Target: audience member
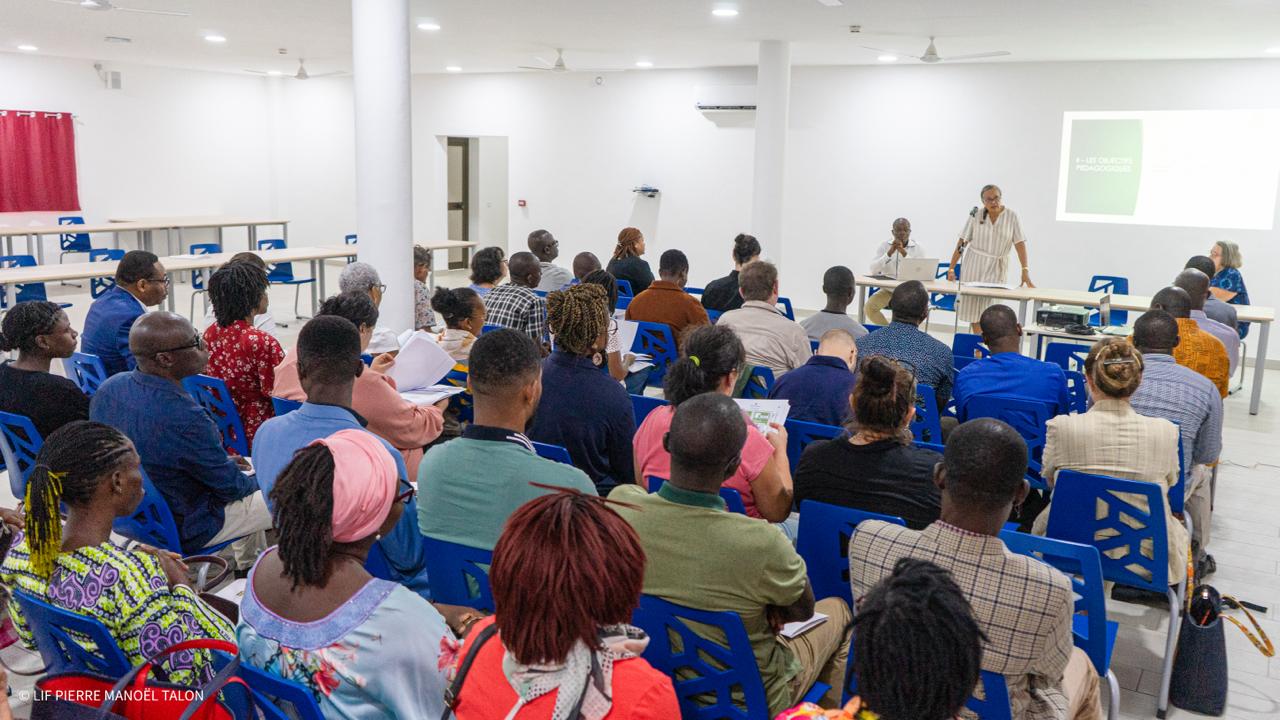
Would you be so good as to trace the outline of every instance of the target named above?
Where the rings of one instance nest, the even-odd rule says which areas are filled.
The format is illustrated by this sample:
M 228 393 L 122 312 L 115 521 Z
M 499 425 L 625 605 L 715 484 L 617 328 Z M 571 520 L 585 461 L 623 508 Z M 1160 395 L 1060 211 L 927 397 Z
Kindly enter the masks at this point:
M 208 279 L 208 292 L 215 314 L 216 322 L 204 331 L 203 338 L 210 355 L 206 374 L 222 379 L 226 384 L 245 431 L 246 445 L 251 447 L 255 433 L 262 422 L 275 415 L 271 399 L 274 386 L 274 369 L 285 357 L 279 342 L 271 335 L 254 327 L 252 319 L 265 313 L 269 304 L 267 273 L 251 263 L 227 263 L 216 271 Z
M 528 250 L 536 257 L 539 262 L 541 273 L 540 280 L 535 289 L 546 292 L 562 289 L 571 283 L 575 277 L 570 271 L 553 263 L 559 254 L 558 241 L 549 231 L 541 229 L 530 233 L 527 239 Z
M 962 422 L 969 418 L 967 403 L 973 398 L 983 396 L 999 396 L 1039 402 L 1047 408 L 1050 417 L 1071 412 L 1071 403 L 1065 372 L 1057 365 L 1021 355 L 1023 330 L 1012 309 L 1005 305 L 992 305 L 983 311 L 979 321 L 983 341 L 991 353 L 989 357 L 974 360 L 956 374 L 953 391 L 957 418 Z M 1042 436 L 1043 427 L 1021 427 L 1014 425 L 1024 437 Z M 1030 420 L 1019 416 L 1018 420 Z
M 687 327 L 711 324 L 706 311 L 699 302 L 683 289 L 688 280 L 689 266 L 687 257 L 679 250 L 672 249 L 664 252 L 660 258 L 659 279 L 651 284 L 648 289 L 636 295 L 626 310 L 626 320 L 668 324 L 677 340 Z
M 421 532 L 428 537 L 477 548 L 492 549 L 507 518 L 524 502 L 549 492 L 544 486 L 572 488 L 595 495 L 594 483 L 579 469 L 537 456 L 530 440 L 522 433 L 535 415 L 542 392 L 541 354 L 537 345 L 524 333 L 503 328 L 483 334 L 472 347 L 467 385 L 474 399 L 474 420 L 458 439 L 433 447 L 424 458 L 418 474 L 421 501 L 418 509 Z
M 76 350 L 78 334 L 72 327 L 66 314 L 56 303 L 44 301 L 26 301 L 15 304 L 4 316 L 0 329 L 0 353 L 18 352 L 17 360 L 0 363 L 0 411 L 28 417 L 43 439 L 60 427 L 75 420 L 87 420 L 89 415 L 89 400 L 74 382 L 51 372 L 52 360 L 70 357 Z
M 356 377 L 351 408 L 366 420 L 369 431 L 390 442 L 404 458 L 410 477 L 415 477 L 425 446 L 434 441 L 441 435 L 443 427 L 443 412 L 448 403 L 447 399 L 431 406 L 420 406 L 401 397 L 397 390 L 395 381 L 384 373 L 396 361 L 388 355 L 379 355 L 366 370 Z M 378 308 L 365 292 L 348 292 L 329 298 L 322 304 L 317 316 L 338 316 L 346 319 L 358 328 L 362 352 L 368 348 L 378 317 Z M 287 352 L 282 363 L 275 370 L 275 395 L 288 400 L 303 401 L 307 399 L 298 368 L 298 352 L 296 348 Z
M 741 342 L 731 329 L 717 325 L 695 328 L 686 336 L 680 357 L 668 370 L 664 380 L 664 395 L 671 405 L 657 408 L 649 413 L 635 434 L 634 443 L 637 482 L 647 483 L 649 477 L 669 479 L 671 474 L 671 456 L 663 440 L 670 429 L 676 409 L 684 402 L 698 395 L 709 393 L 731 396 L 745 354 Z M 747 433 L 739 462 L 723 485 L 740 493 L 748 516 L 780 523 L 789 518 L 792 505 L 792 486 L 789 461 L 786 454 L 787 436 L 784 426 L 776 425 L 768 435 L 762 434 L 744 414 L 742 420 Z
M 253 446 L 253 461 L 258 481 L 269 507 L 273 510 L 271 491 L 296 452 L 313 442 L 343 430 L 361 430 L 368 422 L 353 409 L 353 391 L 359 377 L 369 371 L 360 360 L 361 334 L 350 321 L 337 315 L 320 315 L 305 324 L 299 333 L 295 369 L 305 400 L 300 408 L 267 421 L 261 427 Z M 395 579 L 417 591 L 426 591 L 425 562 L 414 499 L 409 499 L 407 508 L 392 532 L 385 535 L 379 543 Z M 398 478 L 405 481 L 415 480 L 406 467 L 403 455 L 388 440 L 377 438 L 393 454 Z
M 740 615 L 755 653 L 771 716 L 795 704 L 817 680 L 832 687 L 823 700 L 831 708 L 839 696 L 848 652 L 850 609 L 841 598 L 827 598 L 815 603 L 804 562 L 784 535 L 764 524 L 727 511 L 718 490 L 737 470 L 748 437 L 740 408 L 731 399 L 718 393 L 704 393 L 679 404 L 663 442 L 672 460 L 669 480 L 653 495 L 637 485 L 620 485 L 609 497 L 620 502 L 616 511 L 636 529 L 647 561 L 643 592 L 690 608 L 714 612 L 730 611 Z M 794 639 L 777 634 L 783 623 L 809 619 L 817 611 L 829 619 Z M 698 634 L 711 638 L 719 634 L 704 631 Z
M 850 397 L 857 379 L 855 374 L 857 351 L 855 339 L 843 329 L 830 329 L 823 334 L 815 354 L 802 366 L 784 375 L 776 381 L 769 394 L 769 398 L 788 400 L 790 408 L 787 419 L 837 426 L 845 424 L 850 417 Z
M 1234 306 L 1219 299 L 1213 294 L 1211 289 L 1209 297 L 1205 299 L 1204 311 L 1209 317 L 1229 327 L 1235 332 L 1238 328 L 1237 312 Z M 1207 256 L 1199 255 L 1191 257 L 1187 262 L 1184 268 L 1193 268 L 1201 271 L 1208 277 L 1213 278 L 1218 271 L 1212 259 Z
M 906 281 L 894 289 L 888 306 L 893 315 L 892 322 L 882 329 L 861 338 L 857 341 L 859 356 L 863 358 L 879 355 L 895 359 L 907 365 L 918 383 L 928 385 L 934 389 L 939 413 L 946 408 L 951 395 L 955 371 L 951 348 L 919 328 L 929 315 L 929 295 L 920 281 Z
M 636 359 L 630 347 L 623 349 L 619 323 L 616 317 L 618 294 L 617 284 L 613 276 L 606 271 L 598 269 L 585 274 L 581 280 L 582 284 L 597 284 L 606 291 L 609 315 L 608 331 L 605 356 L 607 360 L 609 374 L 615 380 L 623 382 L 629 394 L 643 394 L 653 367 L 648 365 L 635 372 L 631 372 L 630 368 Z
M 545 299 L 534 292 L 540 281 L 541 269 L 538 260 L 532 253 L 518 252 L 511 256 L 509 265 L 511 282 L 493 289 L 484 298 L 488 322 L 494 325 L 514 329 L 524 333 L 541 345 L 547 342 L 546 316 L 547 310 Z
M 115 285 L 93 301 L 86 317 L 81 345 L 83 352 L 99 356 L 108 376 L 134 369 L 137 363 L 129 348 L 129 334 L 133 323 L 146 312 L 148 307 L 157 306 L 166 299 L 170 281 L 163 265 L 154 253 L 139 250 L 127 252 L 118 265 L 115 276 Z
M 1094 344 L 1086 359 L 1086 381 L 1093 403 L 1087 413 L 1059 416 L 1048 421 L 1042 475 L 1052 488 L 1059 470 L 1067 469 L 1089 474 L 1155 483 L 1167 491 L 1178 482 L 1178 429 L 1166 419 L 1139 415 L 1129 401 L 1144 379 L 1144 356 L 1128 342 L 1119 338 L 1109 338 Z M 1185 579 L 1190 542 L 1182 522 L 1174 518 L 1167 500 L 1164 504 L 1168 536 L 1169 583 L 1175 584 Z M 1034 527 L 1035 534 L 1044 534 L 1053 507 L 1052 501 L 1036 520 Z M 1121 499 L 1147 511 L 1145 498 L 1120 493 Z M 1145 546 L 1142 553 L 1151 558 L 1151 549 Z
M 801 456 L 795 472 L 795 496 L 797 504 L 810 500 L 904 518 L 910 528 L 921 529 L 938 519 L 941 509 L 939 492 L 933 481 L 934 468 L 943 458 L 936 452 L 913 445 L 909 424 L 915 413 L 913 377 L 894 361 L 875 355 L 862 361 L 857 385 L 851 400 L 855 430 L 852 435 L 811 443 Z
M 892 240 L 882 242 L 877 249 L 870 266 L 871 275 L 898 278 L 901 258 L 922 258 L 923 253 L 919 245 L 911 239 L 911 224 L 906 218 L 896 218 L 891 227 Z M 888 325 L 889 321 L 884 317 L 883 310 L 888 306 L 892 293 L 885 289 L 872 290 L 864 306 L 865 317 L 873 324 Z
M 116 427 L 134 443 L 146 473 L 171 510 L 185 554 L 194 554 L 209 546 L 242 537 L 232 547 L 238 569 L 249 568 L 266 542 L 263 532 L 271 527 L 271 518 L 255 478 L 243 472 L 249 468 L 244 458 L 228 456 L 216 423 L 182 386 L 182 379 L 204 372 L 209 356 L 201 336 L 185 317 L 165 312 L 152 312 L 138 319 L 130 333 L 130 348 L 138 369 L 110 377 L 91 398 L 90 419 Z
M 110 539 L 113 520 L 133 515 L 143 497 L 139 457 L 132 443 L 120 431 L 97 422 L 73 421 L 47 436 L 27 483 L 25 529 L 16 534 L 0 569 L 0 579 L 8 589 L 21 591 L 43 601 L 87 617 L 104 625 L 130 663 L 136 666 L 179 641 L 206 639 L 233 640 L 232 623 L 200 599 L 188 581 L 187 567 L 177 554 L 140 545 L 130 551 Z M 212 677 L 212 658 L 204 651 L 172 654 L 164 664 L 171 682 L 198 685 Z M 20 606 L 10 595 L 7 608 L 24 646 L 35 650 L 33 635 Z M 93 645 L 85 640 L 82 644 L 92 653 Z M 60 513 L 66 512 L 65 527 Z
M 1085 653 L 1072 645 L 1073 592 L 1069 579 L 1042 561 L 1008 551 L 998 536 L 1016 506 L 1025 501 L 1029 488 L 1024 478 L 1028 458 L 1026 443 L 1014 429 L 999 420 L 984 418 L 961 424 L 949 437 L 942 463 L 934 470 L 934 479 L 942 494 L 941 518 L 920 532 L 877 520 L 860 523 L 849 547 L 853 597 L 864 598 L 895 569 L 903 557 L 929 561 L 948 571 L 965 596 L 985 637 L 981 668 L 1005 675 L 1014 718 L 1044 719 L 1101 718 L 1098 677 Z
M 739 290 L 739 275 L 743 267 L 760 258 L 761 247 L 755 236 L 740 234 L 734 238 L 734 246 L 731 254 L 735 267 L 727 276 L 713 280 L 705 286 L 701 301 L 706 310 L 724 312 L 740 308 L 744 302 Z
M 1212 572 L 1216 564 L 1205 551 L 1210 534 L 1210 465 L 1217 464 L 1222 446 L 1223 403 L 1212 383 L 1201 375 L 1176 363 L 1172 355 L 1179 342 L 1177 322 L 1167 313 L 1156 310 L 1144 314 L 1135 324 L 1133 342 L 1142 354 L 1144 365 L 1142 381 L 1130 399 L 1135 412 L 1150 417 L 1161 417 L 1178 425 L 1184 456 L 1183 470 L 1186 483 L 1184 493 L 1186 510 L 1193 522 L 1192 548 L 1197 562 L 1196 577 L 1204 577 Z
M 459 720 L 483 720 L 504 717 L 571 717 L 576 705 L 593 709 L 582 716 L 611 720 L 635 720 L 680 717 L 680 710 L 670 679 L 639 657 L 648 641 L 629 623 L 639 600 L 645 574 L 645 555 L 635 531 L 600 499 L 564 490 L 531 500 L 512 513 L 495 547 L 489 575 L 497 613 L 479 622 L 458 654 L 459 666 L 474 658 L 468 672 L 453 683 L 459 688 L 454 711 Z
M 483 299 L 473 290 L 469 288 L 452 289 L 439 287 L 432 297 L 432 305 L 439 313 L 444 322 L 445 327 L 434 339 L 457 362 L 465 364 L 468 359 L 471 346 L 482 332 L 487 315 Z
M 601 270 L 602 266 L 597 256 L 593 253 L 585 251 L 575 256 L 572 264 L 574 279 L 579 282 L 584 281 L 585 276 L 595 271 Z
M 1241 339 L 1236 330 L 1212 319 L 1207 315 L 1204 309 L 1207 298 L 1211 297 L 1209 276 L 1196 269 L 1185 269 L 1175 278 L 1174 285 L 1186 291 L 1190 299 L 1190 317 L 1200 329 L 1213 336 L 1221 342 L 1227 354 L 1229 366 L 1229 375 L 1234 375 L 1240 356 Z
M 376 269 L 372 265 L 362 262 L 354 262 L 347 265 L 341 272 L 339 278 L 339 293 L 363 293 L 369 296 L 375 307 L 379 306 L 387 286 L 382 284 Z M 370 354 L 395 353 L 399 351 L 399 333 L 394 329 L 384 326 L 373 327 L 367 350 Z
M 855 296 L 855 287 L 854 276 L 851 270 L 844 266 L 833 266 L 824 273 L 822 289 L 827 298 L 826 307 L 800 322 L 811 341 L 819 341 L 828 330 L 837 329 L 843 330 L 855 339 L 867 334 L 868 330 L 846 313 Z
M 437 325 L 432 305 L 432 296 L 427 284 L 428 277 L 432 267 L 432 251 L 419 245 L 413 245 L 413 269 L 415 298 L 414 305 L 415 311 L 414 328 L 418 330 L 428 330 Z
M 1239 268 L 1243 265 L 1242 255 L 1237 244 L 1233 242 L 1222 240 L 1215 243 L 1210 253 L 1210 257 L 1214 264 L 1216 272 L 1212 276 L 1212 291 L 1215 297 L 1231 305 L 1250 305 L 1249 295 Z M 1238 335 L 1242 339 L 1247 335 L 1250 323 L 1240 321 L 1237 326 Z
M 624 280 L 629 283 L 635 296 L 641 293 L 655 280 L 652 271 L 647 262 L 642 259 L 645 251 L 645 238 L 638 228 L 628 227 L 620 231 L 612 257 L 606 268 L 617 280 Z
M 986 639 L 962 590 L 949 572 L 930 562 L 903 557 L 895 565 L 892 572 L 860 599 L 853 622 L 854 634 L 852 655 L 861 706 L 884 720 L 951 720 L 956 719 L 978 683 L 982 664 L 982 643 Z
M 414 489 L 406 482 L 398 482 L 396 457 L 376 437 L 359 429 L 346 429 L 309 443 L 294 456 L 271 491 L 280 543 L 263 554 L 249 575 L 236 638 L 243 663 L 305 686 L 328 717 L 357 717 L 373 711 L 393 717 L 439 718 L 443 712 L 446 683 L 439 659 L 443 642 L 452 642 L 455 637 L 439 612 L 420 596 L 395 582 L 373 578 L 363 567 L 377 538 L 395 528 Z
M 1150 309 L 1166 311 L 1176 319 L 1180 342 L 1173 352 L 1176 362 L 1203 375 L 1213 382 L 1222 398 L 1228 396 L 1230 376 L 1230 362 L 1225 348 L 1219 340 L 1200 328 L 1190 316 L 1191 302 L 1189 294 L 1182 288 L 1171 286 L 1158 291 L 1151 301 Z
M 806 332 L 799 324 L 783 315 L 776 305 L 779 295 L 777 268 L 771 263 L 756 260 L 739 272 L 739 288 L 744 302 L 741 308 L 726 312 L 718 319 L 718 324 L 731 329 L 738 335 L 744 346 L 748 363 L 770 369 L 776 378 L 804 364 L 811 357 L 812 352 Z
M 500 247 L 492 246 L 477 251 L 472 257 L 470 265 L 471 270 L 470 279 L 472 283 L 469 287 L 483 298 L 507 276 L 508 269 L 504 251 Z
M 549 293 L 547 298 L 550 329 L 555 338 L 555 351 L 542 362 L 542 396 L 528 435 L 533 441 L 566 447 L 575 467 L 585 472 L 602 494 L 620 483 L 635 483 L 632 442 L 636 430 L 633 410 L 627 393 L 620 384 L 601 371 L 596 362 L 604 363 L 602 353 L 607 343 L 608 313 L 604 288 L 588 283 Z
M 252 321 L 253 327 L 275 337 L 277 333 L 277 325 L 269 309 L 255 316 Z M 269 272 L 268 266 L 256 253 L 245 251 L 233 255 L 225 264 L 242 263 L 249 263 L 265 272 Z M 217 322 L 213 306 L 209 305 L 204 318 L 202 329 L 206 329 Z

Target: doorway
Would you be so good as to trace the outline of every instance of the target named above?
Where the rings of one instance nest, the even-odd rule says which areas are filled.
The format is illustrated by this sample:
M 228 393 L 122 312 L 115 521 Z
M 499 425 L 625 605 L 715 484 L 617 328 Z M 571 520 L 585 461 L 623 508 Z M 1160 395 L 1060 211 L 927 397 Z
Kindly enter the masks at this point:
M 472 164 L 472 144 L 468 138 L 450 137 L 447 140 L 447 239 L 461 241 L 471 240 L 470 224 L 471 204 L 471 185 L 470 172 Z M 447 269 L 468 268 L 470 259 L 470 248 L 461 248 L 447 250 Z

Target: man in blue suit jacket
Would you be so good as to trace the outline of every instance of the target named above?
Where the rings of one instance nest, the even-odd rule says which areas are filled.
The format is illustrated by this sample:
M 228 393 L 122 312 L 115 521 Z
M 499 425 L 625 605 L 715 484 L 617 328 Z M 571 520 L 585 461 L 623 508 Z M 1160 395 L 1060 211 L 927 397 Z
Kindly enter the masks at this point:
M 129 333 L 134 322 L 152 306 L 158 306 L 168 295 L 168 280 L 165 268 L 153 253 L 141 250 L 128 252 L 118 264 L 115 276 L 115 285 L 93 302 L 87 315 L 81 342 L 82 351 L 100 357 L 108 376 L 133 369 L 137 366 L 129 347 Z

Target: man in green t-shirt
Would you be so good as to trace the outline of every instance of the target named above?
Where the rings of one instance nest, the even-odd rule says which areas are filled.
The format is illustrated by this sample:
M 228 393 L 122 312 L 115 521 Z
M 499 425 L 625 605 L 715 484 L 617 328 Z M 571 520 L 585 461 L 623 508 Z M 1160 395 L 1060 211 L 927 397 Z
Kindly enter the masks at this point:
M 741 616 L 756 657 L 770 709 L 770 717 L 796 704 L 817 679 L 832 686 L 823 703 L 834 708 L 840 695 L 848 651 L 851 620 L 850 609 L 841 598 L 828 598 L 815 603 L 804 562 L 781 531 L 767 522 L 728 512 L 718 493 L 722 482 L 735 473 L 747 433 L 740 408 L 729 398 L 712 392 L 685 401 L 678 407 L 663 445 L 671 454 L 671 479 L 654 495 L 635 485 L 621 485 L 609 497 L 629 505 L 614 507 L 637 531 L 647 558 L 643 592 L 686 607 L 712 612 L 731 611 Z M 829 619 L 791 640 L 777 634 L 783 624 L 809 619 L 817 610 Z

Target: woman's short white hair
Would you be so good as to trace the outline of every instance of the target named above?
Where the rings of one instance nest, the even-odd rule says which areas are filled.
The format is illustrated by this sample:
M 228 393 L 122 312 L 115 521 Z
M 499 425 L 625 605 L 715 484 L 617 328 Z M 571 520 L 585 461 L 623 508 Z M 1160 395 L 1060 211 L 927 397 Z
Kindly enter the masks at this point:
M 340 292 L 367 292 L 381 283 L 378 273 L 372 265 L 362 262 L 354 262 L 347 265 L 342 271 L 339 278 L 339 286 Z
M 1221 264 L 1224 268 L 1239 268 L 1243 265 L 1243 260 L 1241 252 L 1237 243 L 1230 241 L 1220 240 L 1215 243 L 1219 249 Z

